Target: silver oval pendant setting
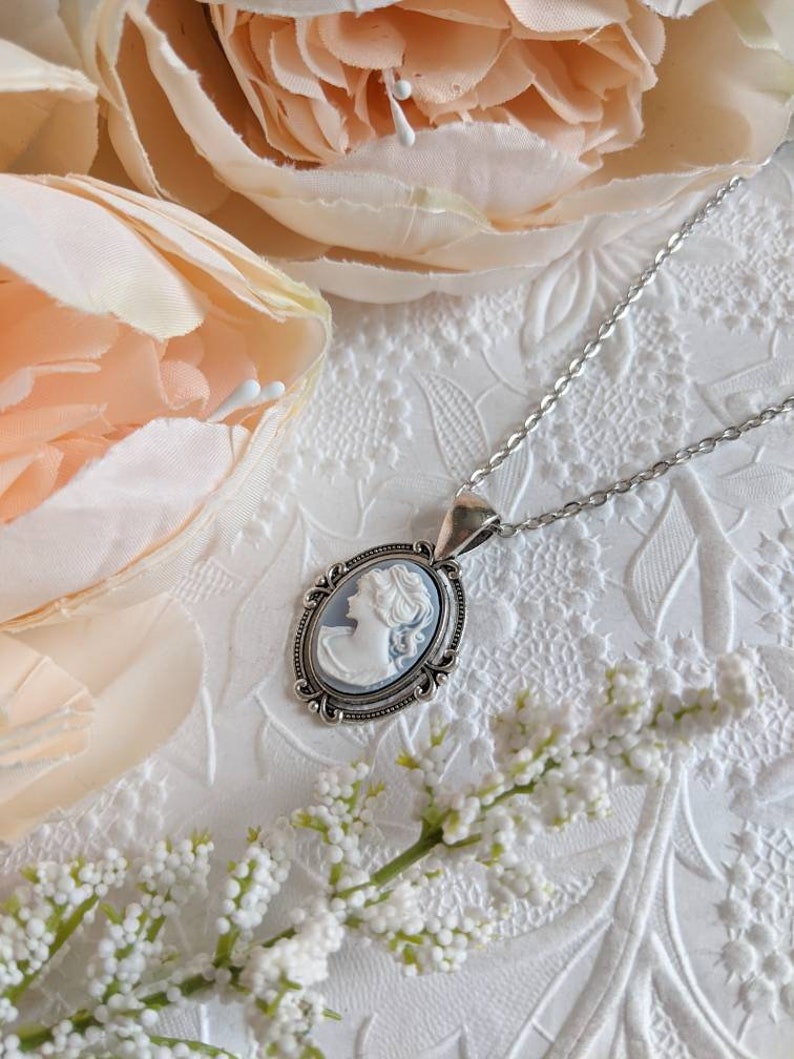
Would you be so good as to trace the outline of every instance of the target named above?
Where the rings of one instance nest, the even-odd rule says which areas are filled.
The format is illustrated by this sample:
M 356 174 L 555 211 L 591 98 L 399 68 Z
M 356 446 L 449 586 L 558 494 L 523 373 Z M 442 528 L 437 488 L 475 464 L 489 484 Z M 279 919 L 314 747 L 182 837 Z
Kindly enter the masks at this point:
M 367 721 L 395 713 L 414 703 L 429 701 L 457 664 L 459 646 L 464 630 L 466 609 L 458 562 L 450 556 L 439 556 L 430 541 L 376 546 L 330 567 L 304 595 L 304 608 L 296 632 L 293 657 L 296 694 L 328 723 Z

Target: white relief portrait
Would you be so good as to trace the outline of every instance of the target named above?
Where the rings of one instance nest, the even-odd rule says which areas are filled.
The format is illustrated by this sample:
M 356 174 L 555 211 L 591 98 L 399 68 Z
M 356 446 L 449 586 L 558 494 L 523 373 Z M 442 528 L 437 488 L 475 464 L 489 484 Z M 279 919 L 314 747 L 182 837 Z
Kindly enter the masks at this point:
M 382 684 L 400 675 L 420 652 L 437 620 L 437 612 L 428 587 L 421 575 L 406 564 L 398 564 L 383 568 L 375 568 L 361 575 L 357 582 L 356 591 L 348 599 L 347 618 L 355 622 L 355 626 L 325 626 L 320 629 L 317 638 L 317 663 L 328 676 L 351 686 L 365 689 Z

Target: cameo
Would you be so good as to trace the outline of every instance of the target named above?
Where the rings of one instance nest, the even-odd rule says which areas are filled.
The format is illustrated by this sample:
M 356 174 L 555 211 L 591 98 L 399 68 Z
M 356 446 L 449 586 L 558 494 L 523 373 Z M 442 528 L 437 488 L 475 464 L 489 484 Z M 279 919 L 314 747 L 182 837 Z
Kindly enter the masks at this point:
M 295 652 L 296 692 L 327 720 L 365 720 L 392 712 L 420 699 L 429 698 L 455 663 L 457 646 L 463 627 L 464 603 L 456 560 L 434 561 L 432 546 L 425 542 L 413 544 L 380 546 L 330 568 L 305 595 L 306 608 L 297 631 Z
M 378 563 L 352 579 L 330 599 L 318 619 L 314 649 L 317 670 L 324 675 L 327 683 L 344 691 L 376 690 L 391 682 L 408 668 L 428 647 L 439 621 L 440 601 L 438 588 L 421 567 L 408 562 L 391 560 Z

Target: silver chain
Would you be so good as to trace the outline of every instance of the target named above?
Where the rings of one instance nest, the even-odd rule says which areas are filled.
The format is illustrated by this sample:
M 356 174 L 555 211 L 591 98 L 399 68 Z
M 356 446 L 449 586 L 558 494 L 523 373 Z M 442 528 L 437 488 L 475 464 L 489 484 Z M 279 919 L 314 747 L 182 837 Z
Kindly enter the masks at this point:
M 722 186 L 673 233 L 629 287 L 551 388 L 531 410 L 521 425 L 505 439 L 501 446 L 457 489 L 456 496 L 475 488 L 516 452 L 547 414 L 553 410 L 574 379 L 581 375 L 586 364 L 600 353 L 606 340 L 613 334 L 619 321 L 627 315 L 633 303 L 638 301 L 664 264 L 727 197 L 744 182 L 744 178 L 736 176 Z M 779 404 L 764 409 L 744 421 L 662 457 L 650 466 L 580 498 L 569 501 L 561 507 L 514 523 L 499 521 L 496 531 L 501 537 L 511 537 L 520 532 L 536 530 L 562 519 L 570 518 L 589 508 L 600 507 L 615 496 L 627 493 L 645 483 L 659 478 L 675 467 L 685 463 L 695 457 L 712 452 L 721 444 L 732 441 L 786 413 L 794 411 L 794 395 L 789 395 Z

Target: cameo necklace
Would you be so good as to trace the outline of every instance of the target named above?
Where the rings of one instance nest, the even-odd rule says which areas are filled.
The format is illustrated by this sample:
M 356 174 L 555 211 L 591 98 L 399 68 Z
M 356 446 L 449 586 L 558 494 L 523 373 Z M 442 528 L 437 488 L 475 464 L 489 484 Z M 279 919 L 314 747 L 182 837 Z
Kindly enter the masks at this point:
M 793 411 L 794 395 L 716 433 L 663 456 L 652 465 L 560 507 L 513 523 L 503 520 L 474 489 L 514 454 L 603 346 L 670 257 L 700 224 L 744 181 L 738 176 L 726 183 L 674 232 L 546 393 L 496 451 L 459 486 L 435 544 L 425 540 L 376 546 L 332 566 L 307 590 L 295 637 L 293 657 L 296 695 L 327 723 L 359 722 L 387 716 L 416 703 L 429 701 L 455 668 L 465 625 L 466 608 L 459 557 L 491 538 L 509 538 L 580 514 L 665 475 L 668 471 Z

